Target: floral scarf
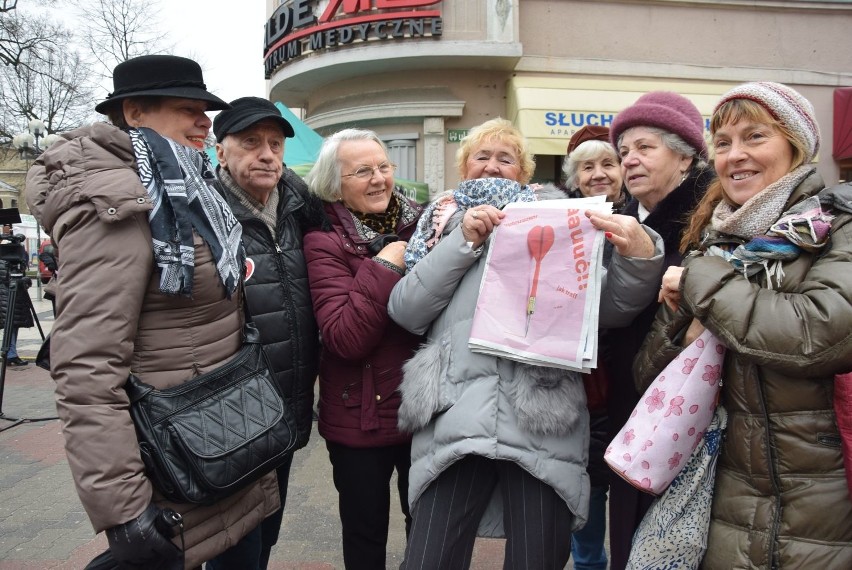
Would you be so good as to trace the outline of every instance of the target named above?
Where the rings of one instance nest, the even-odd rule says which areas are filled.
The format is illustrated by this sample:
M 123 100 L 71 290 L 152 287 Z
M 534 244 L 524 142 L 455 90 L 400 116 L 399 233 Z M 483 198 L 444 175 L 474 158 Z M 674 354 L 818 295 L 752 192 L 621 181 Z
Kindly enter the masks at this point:
M 783 263 L 797 258 L 802 251 L 817 251 L 827 243 L 833 216 L 823 211 L 818 197 L 812 196 L 785 211 L 783 207 L 795 189 L 815 168 L 811 165 L 805 165 L 794 170 L 754 196 L 739 208 L 735 210 L 726 202 L 719 203 L 713 214 L 711 226 L 716 231 L 750 240 L 730 251 L 716 245 L 708 247 L 707 254 L 721 256 L 748 277 L 763 271 L 767 277 L 767 286 L 771 289 L 775 278 L 775 286 L 779 285 L 784 276 Z
M 445 227 L 452 214 L 459 210 L 463 211 L 478 205 L 491 205 L 500 209 L 512 202 L 529 202 L 536 201 L 536 196 L 531 187 L 511 180 L 498 178 L 483 178 L 462 181 L 456 189 L 438 196 L 424 211 L 418 223 L 414 234 L 409 241 L 404 257 L 407 270 L 411 270 L 415 264 L 427 254 L 430 249 L 440 241 Z

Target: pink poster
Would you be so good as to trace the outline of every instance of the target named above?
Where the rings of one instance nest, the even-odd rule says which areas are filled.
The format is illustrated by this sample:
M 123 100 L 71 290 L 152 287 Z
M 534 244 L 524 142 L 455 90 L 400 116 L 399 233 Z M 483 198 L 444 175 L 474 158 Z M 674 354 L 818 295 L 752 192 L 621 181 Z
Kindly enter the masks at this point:
M 600 289 L 603 234 L 593 227 L 583 213 L 588 208 L 611 209 L 608 203 L 583 199 L 567 199 L 527 203 L 512 203 L 504 209 L 506 215 L 492 238 L 474 317 L 469 344 L 472 350 L 489 353 L 524 362 L 587 371 L 596 365 L 597 315 Z

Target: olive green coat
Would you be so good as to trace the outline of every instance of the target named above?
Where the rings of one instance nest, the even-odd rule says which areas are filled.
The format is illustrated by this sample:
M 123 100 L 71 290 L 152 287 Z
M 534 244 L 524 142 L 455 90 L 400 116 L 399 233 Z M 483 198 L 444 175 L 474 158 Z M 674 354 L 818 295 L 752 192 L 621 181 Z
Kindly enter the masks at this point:
M 729 413 L 728 427 L 718 463 L 708 548 L 702 567 L 719 570 L 769 568 L 830 570 L 852 568 L 852 504 L 848 495 L 832 398 L 834 374 L 852 369 L 852 217 L 847 210 L 833 221 L 829 248 L 820 254 L 803 253 L 795 260 L 784 264 L 784 276 L 780 287 L 768 289 L 762 272 L 750 281 L 720 257 L 692 257 L 685 261 L 681 307 L 677 314 L 662 308 L 634 364 L 638 387 L 642 392 L 680 349 L 675 340 L 694 315 L 728 347 L 723 370 L 722 402 Z M 809 175 L 793 193 L 786 207 L 822 190 L 823 184 L 816 174 Z M 833 191 L 852 205 L 852 186 L 842 185 Z

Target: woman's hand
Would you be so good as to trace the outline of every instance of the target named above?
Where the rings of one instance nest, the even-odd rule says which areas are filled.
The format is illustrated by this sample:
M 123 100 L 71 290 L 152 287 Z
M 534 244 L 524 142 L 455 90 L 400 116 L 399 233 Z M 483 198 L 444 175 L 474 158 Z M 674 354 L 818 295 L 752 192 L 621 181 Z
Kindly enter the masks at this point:
M 504 212 L 490 205 L 482 205 L 470 208 L 466 211 L 463 217 L 461 226 L 463 235 L 466 242 L 471 242 L 474 249 L 480 246 L 488 237 L 505 216 Z
M 680 288 L 685 268 L 681 266 L 670 266 L 665 272 L 662 279 L 661 288 L 658 297 L 658 302 L 665 302 L 668 307 L 673 311 L 677 311 L 681 300 Z M 705 331 L 705 327 L 697 318 L 693 318 L 683 338 L 683 346 L 688 346 L 693 342 Z
M 604 230 L 606 238 L 612 243 L 618 253 L 623 257 L 644 258 L 651 258 L 655 253 L 654 243 L 636 219 L 632 217 L 618 214 L 607 214 L 594 210 L 586 210 L 585 214 L 595 228 Z
M 678 266 L 670 266 L 665 272 L 662 279 L 661 288 L 658 297 L 658 302 L 665 302 L 668 307 L 673 311 L 677 311 L 681 299 L 680 288 L 684 267 Z
M 401 268 L 405 267 L 403 256 L 407 245 L 406 241 L 397 240 L 399 241 L 392 242 L 387 245 L 375 256 L 391 263 Z
M 688 346 L 698 338 L 705 330 L 705 328 L 701 322 L 697 319 L 693 318 L 684 336 L 683 343 L 684 347 Z

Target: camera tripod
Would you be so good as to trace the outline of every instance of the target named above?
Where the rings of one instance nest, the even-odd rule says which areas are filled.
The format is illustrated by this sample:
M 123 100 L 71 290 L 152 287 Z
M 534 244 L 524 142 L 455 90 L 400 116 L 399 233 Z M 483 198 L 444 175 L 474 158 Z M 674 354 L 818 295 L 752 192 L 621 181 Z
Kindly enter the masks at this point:
M 31 314 L 43 342 L 45 337 L 32 302 L 29 296 L 25 282 L 26 278 L 22 270 L 15 268 L 11 262 L 8 266 L 9 278 L 9 287 L 2 343 L 0 347 L 0 419 L 12 422 L 11 424 L 0 428 L 0 432 L 4 431 L 24 422 L 43 421 L 55 419 L 55 417 L 33 418 L 14 418 L 5 415 L 2 409 L 8 353 L 11 345 L 11 335 L 14 327 L 15 311 L 19 292 L 23 293 L 28 309 Z

